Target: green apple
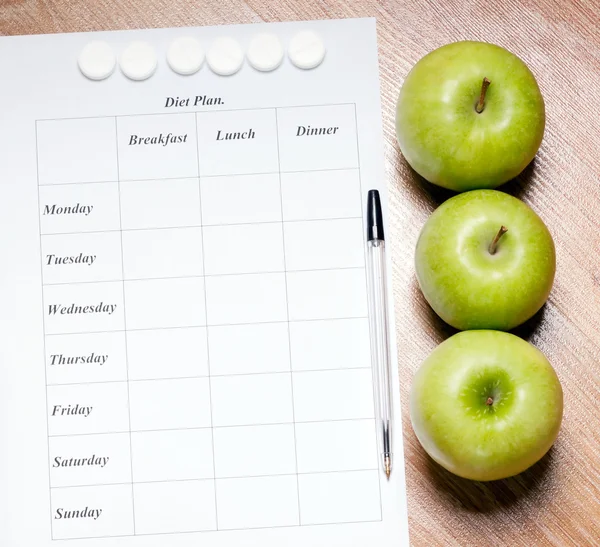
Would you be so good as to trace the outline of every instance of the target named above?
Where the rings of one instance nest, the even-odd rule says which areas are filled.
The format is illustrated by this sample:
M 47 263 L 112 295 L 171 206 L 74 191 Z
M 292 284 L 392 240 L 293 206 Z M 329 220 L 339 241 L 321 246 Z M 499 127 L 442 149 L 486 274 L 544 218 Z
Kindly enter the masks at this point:
M 494 188 L 517 176 L 534 157 L 542 141 L 545 124 L 545 110 L 543 98 L 534 76 L 528 68 L 517 56 L 498 46 L 481 42 L 465 41 L 446 45 L 428 54 L 416 64 L 405 79 L 397 101 L 396 130 L 400 149 L 413 169 L 430 182 L 457 191 L 484 188 Z
M 442 204 L 431 216 L 423 227 L 416 246 L 415 261 L 417 277 L 424 296 L 436 313 L 446 322 L 459 330 L 478 329 L 510 330 L 530 318 L 543 306 L 551 290 L 555 273 L 555 247 L 550 233 L 541 219 L 525 204 L 512 196 L 496 190 L 474 190 L 453 197 Z
M 562 388 L 554 370 L 543 354 L 532 345 L 509 333 L 482 330 L 458 333 L 439 345 L 422 364 L 413 379 L 410 396 L 410 413 L 414 431 L 425 450 L 434 460 L 451 472 L 465 478 L 482 481 L 501 479 L 518 474 L 537 462 L 549 449 L 556 439 L 562 419 L 563 403 Z

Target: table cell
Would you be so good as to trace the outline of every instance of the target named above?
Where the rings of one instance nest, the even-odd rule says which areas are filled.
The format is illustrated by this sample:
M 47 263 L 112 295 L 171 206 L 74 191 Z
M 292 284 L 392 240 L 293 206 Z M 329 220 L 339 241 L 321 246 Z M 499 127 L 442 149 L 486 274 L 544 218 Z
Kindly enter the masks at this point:
M 185 379 L 134 381 L 129 382 L 131 426 L 132 431 L 181 429 L 211 427 L 211 397 L 208 377 Z
M 124 432 L 129 430 L 128 382 L 112 382 L 101 384 L 85 384 L 58 386 L 51 386 L 47 387 L 48 413 L 48 427 L 50 436 Z
M 51 499 L 52 511 L 52 536 L 54 540 L 82 538 L 106 538 L 114 536 L 134 535 L 132 485 L 112 485 L 105 486 L 58 488 L 52 489 Z
M 217 478 L 262 476 L 271 475 L 296 474 L 296 467 L 294 425 L 290 424 L 276 425 L 236 427 L 214 428 L 215 473 Z
M 198 165 L 196 141 L 196 123 L 194 113 L 143 115 L 137 116 L 117 117 L 119 180 L 138 180 L 194 177 L 198 175 Z
M 42 236 L 42 254 L 43 280 L 45 284 L 102 281 L 114 281 L 122 279 L 121 248 L 121 238 L 119 232 L 104 232 L 100 233 L 60 235 L 50 235 Z
M 297 422 L 308 422 L 372 418 L 374 414 L 372 378 L 370 369 L 351 369 L 347 370 L 306 372 L 293 372 L 294 403 L 295 417 Z
M 131 436 L 133 478 L 136 483 L 142 482 L 167 481 L 214 478 L 213 451 L 212 432 L 210 428 L 171 431 L 161 431 L 133 432 Z
M 365 261 L 364 255 L 365 247 L 362 219 L 345 219 L 341 220 L 327 220 L 284 223 L 285 255 L 287 271 L 345 268 L 357 268 L 364 267 Z
M 254 425 L 262 425 L 288 423 L 293 423 L 292 388 L 290 374 L 281 373 L 277 374 L 255 374 L 224 377 L 211 377 L 211 384 L 213 426 Z
M 204 280 L 201 276 L 192 278 L 181 278 L 129 281 L 125 281 L 126 320 L 128 329 L 148 329 L 201 326 L 205 325 L 205 307 Z
M 375 426 L 375 422 L 372 418 L 365 420 L 357 420 L 311 423 L 296 423 L 296 446 L 298 462 L 298 471 L 300 474 L 339 471 L 351 471 L 373 469 L 378 470 L 378 453 Z
M 111 117 L 95 118 L 41 121 L 37 123 L 37 139 L 39 183 L 43 185 L 88 182 L 118 181 L 115 119 Z
M 206 277 L 207 319 L 209 325 L 219 325 L 268 322 L 287 321 L 285 274 L 281 273 L 268 274 L 230 275 Z
M 351 319 L 320 320 L 296 322 L 289 322 L 292 369 L 296 371 L 310 371 L 334 369 L 369 368 L 371 364 L 370 357 L 370 349 L 369 326 L 367 318 Z
M 127 347 L 129 380 L 169 379 L 208 376 L 208 355 L 206 327 L 191 327 L 187 328 L 159 329 L 132 331 L 127 332 Z
M 283 475 L 285 476 L 244 478 L 236 479 L 218 479 L 216 483 L 217 505 L 220 530 L 235 529 L 264 528 L 299 525 L 298 496 L 297 479 L 296 475 Z M 260 502 L 257 502 L 257 492 L 260 492 Z
M 40 187 L 39 192 L 40 220 L 41 234 L 49 234 L 76 233 L 115 230 L 120 230 L 119 201 L 119 186 L 117 182 L 108 182 L 106 183 L 98 183 L 63 185 L 51 187 Z
M 216 530 L 215 486 L 212 480 L 198 480 L 134 484 L 135 518 L 136 534 L 161 534 Z
M 276 126 L 275 109 L 261 109 L 257 110 L 217 111 L 197 113 L 198 127 L 198 145 L 201 176 L 229 175 L 278 172 L 277 131 Z
M 307 171 L 333 169 L 358 168 L 358 153 L 354 105 L 331 105 L 327 106 L 284 108 L 277 109 L 280 168 L 281 172 L 294 171 Z
M 132 481 L 131 472 L 130 437 L 129 432 L 116 434 L 84 435 L 57 437 L 49 437 L 49 459 L 51 483 L 51 487 L 88 486 L 127 483 Z
M 221 376 L 225 375 L 290 371 L 288 323 L 284 322 L 276 323 L 253 324 L 215 327 L 208 327 L 208 333 L 210 352 L 210 370 L 212 376 Z
M 200 184 L 201 190 L 202 222 L 204 226 L 230 224 L 245 224 L 263 222 L 276 222 L 282 220 L 279 174 L 272 174 L 229 176 L 210 178 L 201 178 Z
M 363 269 L 349 269 L 347 270 L 330 270 L 287 273 L 287 290 L 289 309 L 289 317 L 291 321 L 322 319 L 358 318 L 367 316 L 367 305 L 365 273 Z
M 285 271 L 283 239 L 283 232 L 281 223 L 268 223 L 266 224 L 250 224 L 230 226 L 222 226 L 204 227 L 203 232 L 206 275 L 257 273 Z
M 377 521 L 381 520 L 381 503 L 379 487 L 379 473 L 376 469 L 371 471 L 343 472 L 298 475 L 301 525 L 334 524 Z
M 123 231 L 123 262 L 125 279 L 136 279 L 203 276 L 202 235 L 202 228 L 185 228 Z
M 47 336 L 45 345 L 47 378 L 48 385 L 122 381 L 127 381 L 127 360 L 125 344 L 125 332 L 114 332 Z
M 344 218 L 360 218 L 362 214 L 361 205 L 362 200 L 358 168 L 349 170 L 313 171 L 281 174 L 281 182 L 283 217 L 284 221 L 333 219 Z
M 123 330 L 124 326 L 123 297 L 123 282 L 102 282 L 100 283 L 87 283 L 60 285 L 46 285 L 43 290 L 44 296 L 44 325 L 46 334 L 64 334 Z
M 189 179 L 165 180 L 148 180 L 132 182 L 121 182 L 120 186 L 122 230 L 136 229 L 169 228 L 196 226 L 201 226 L 199 191 L 199 183 L 197 178 L 187 178 Z

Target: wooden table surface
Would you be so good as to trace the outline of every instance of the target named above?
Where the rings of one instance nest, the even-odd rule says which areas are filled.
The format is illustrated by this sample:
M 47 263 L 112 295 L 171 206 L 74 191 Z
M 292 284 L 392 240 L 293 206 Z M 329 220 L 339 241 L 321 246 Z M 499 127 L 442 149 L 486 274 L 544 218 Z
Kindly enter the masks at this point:
M 497 1 L 435 0 L 373 1 L 245 0 L 0 0 L 0 34 L 7 35 L 155 27 L 374 16 L 378 21 L 386 164 L 391 198 L 394 291 L 399 355 L 411 543 L 415 545 L 561 545 L 600 545 L 600 108 L 600 0 L 509 0 Z M 394 105 L 400 85 L 413 64 L 430 50 L 459 39 L 487 40 L 509 48 L 529 64 L 537 78 L 546 101 L 547 123 L 544 142 L 533 164 L 516 180 L 502 188 L 524 200 L 540 214 L 556 239 L 558 272 L 549 302 L 532 322 L 517 330 L 546 354 L 558 372 L 566 396 L 562 429 L 554 447 L 538 464 L 518 477 L 492 483 L 475 483 L 452 476 L 431 461 L 422 450 L 410 426 L 407 402 L 412 375 L 431 349 L 454 332 L 433 314 L 420 294 L 414 274 L 413 253 L 419 230 L 433 209 L 452 194 L 432 187 L 413 173 L 400 154 L 394 136 Z

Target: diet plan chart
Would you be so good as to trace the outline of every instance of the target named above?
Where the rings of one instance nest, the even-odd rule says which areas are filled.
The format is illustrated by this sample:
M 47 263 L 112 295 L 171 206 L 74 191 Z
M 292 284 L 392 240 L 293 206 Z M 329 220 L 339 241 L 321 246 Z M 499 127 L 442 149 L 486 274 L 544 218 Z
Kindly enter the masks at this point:
M 10 547 L 64 545 L 91 546 L 305 546 L 401 545 L 408 541 L 401 431 L 395 435 L 395 468 L 388 481 L 382 469 L 376 427 L 365 260 L 367 190 L 379 189 L 386 213 L 375 23 L 372 19 L 1 38 L 0 67 L 11 80 L 0 143 L 5 156 L 0 169 L 4 256 L 11 257 L 2 274 L 2 359 L 0 363 L 0 507 L 6 520 L 0 528 L 0 544 Z M 271 72 L 262 72 L 245 63 L 237 73 L 222 77 L 206 65 L 190 76 L 178 75 L 164 60 L 169 43 L 182 36 L 194 36 L 207 47 L 221 35 L 231 36 L 244 47 L 257 32 L 275 33 L 284 44 L 307 27 L 320 35 L 327 50 L 322 63 L 311 69 L 297 68 L 287 57 Z M 78 52 L 92 40 L 102 40 L 118 53 L 133 41 L 144 41 L 158 53 L 155 73 L 136 82 L 117 70 L 103 81 L 87 79 L 77 67 Z M 395 422 L 400 426 L 398 394 L 394 392 Z M 394 381 L 397 366 L 392 342 Z

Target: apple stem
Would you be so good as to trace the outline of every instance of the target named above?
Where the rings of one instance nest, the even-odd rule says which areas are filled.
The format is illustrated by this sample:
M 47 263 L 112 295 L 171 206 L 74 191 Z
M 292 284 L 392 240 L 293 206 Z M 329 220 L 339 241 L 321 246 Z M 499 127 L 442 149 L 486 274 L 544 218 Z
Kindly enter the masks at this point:
M 490 244 L 488 250 L 491 255 L 495 254 L 497 250 L 498 243 L 500 239 L 508 230 L 505 226 L 501 226 L 500 229 Z
M 491 82 L 487 77 L 484 77 L 482 84 L 481 91 L 478 103 L 476 105 L 475 109 L 477 113 L 481 113 L 484 109 L 485 103 L 484 103 L 487 90 Z
M 494 402 L 492 398 L 490 397 L 488 397 L 486 401 L 486 405 L 489 406 L 491 406 L 493 403 Z

